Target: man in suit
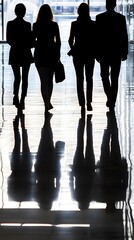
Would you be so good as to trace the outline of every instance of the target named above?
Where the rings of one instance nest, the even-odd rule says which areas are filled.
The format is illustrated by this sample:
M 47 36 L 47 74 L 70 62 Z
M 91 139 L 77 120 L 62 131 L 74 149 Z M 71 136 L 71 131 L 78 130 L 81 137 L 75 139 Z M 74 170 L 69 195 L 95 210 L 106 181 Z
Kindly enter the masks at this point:
M 117 97 L 118 89 L 118 81 L 120 70 L 121 65 L 121 61 L 125 61 L 127 59 L 128 49 L 128 37 L 126 23 L 125 16 L 116 12 L 114 9 L 116 6 L 116 0 L 106 0 L 106 11 L 96 16 L 96 20 L 98 33 L 97 43 L 96 60 L 100 63 L 101 75 L 104 91 L 107 97 L 107 100 L 106 105 L 110 110 L 114 110 L 115 105 Z

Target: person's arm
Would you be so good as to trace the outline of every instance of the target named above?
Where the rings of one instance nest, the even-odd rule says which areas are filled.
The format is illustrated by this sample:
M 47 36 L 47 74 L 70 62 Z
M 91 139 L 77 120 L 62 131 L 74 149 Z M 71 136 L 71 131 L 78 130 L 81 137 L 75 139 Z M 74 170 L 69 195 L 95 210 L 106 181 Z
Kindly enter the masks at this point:
M 33 23 L 32 30 L 32 39 L 33 47 L 35 47 L 36 43 L 36 39 L 37 38 L 36 34 L 37 36 L 36 31 L 36 25 L 37 24 Z
M 29 48 L 33 48 L 35 44 L 34 37 L 33 38 L 33 33 L 31 25 L 31 23 L 29 23 L 28 26 L 28 46 Z
M 95 43 L 96 46 L 95 51 L 95 57 L 98 63 L 99 61 L 100 63 L 100 46 L 99 42 L 100 38 L 100 31 L 99 20 L 99 16 L 96 16 L 96 25 L 95 38 L 96 38 Z
M 74 28 L 74 24 L 72 21 L 70 31 L 70 35 L 68 41 L 69 45 L 71 49 L 68 53 L 69 56 L 73 55 L 73 49 L 75 41 L 75 33 Z
M 71 25 L 70 34 L 68 42 L 71 49 L 73 47 L 75 39 L 74 29 L 74 25 L 72 21 Z
M 61 45 L 61 41 L 59 27 L 57 23 L 56 24 L 56 31 L 55 40 L 58 52 L 58 57 L 60 60 L 60 55 Z
M 122 36 L 121 40 L 122 54 L 122 61 L 125 61 L 127 59 L 128 51 L 128 37 L 127 28 L 125 16 L 123 16 L 122 29 Z
M 13 37 L 12 33 L 11 24 L 10 22 L 7 23 L 6 32 L 6 38 L 7 42 L 10 46 L 13 45 Z

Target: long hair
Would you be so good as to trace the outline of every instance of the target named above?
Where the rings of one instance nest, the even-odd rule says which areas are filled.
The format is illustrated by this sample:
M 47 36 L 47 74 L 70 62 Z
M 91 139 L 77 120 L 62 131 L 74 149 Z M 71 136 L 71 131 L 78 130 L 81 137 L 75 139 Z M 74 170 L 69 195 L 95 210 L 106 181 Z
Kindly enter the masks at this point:
M 49 5 L 48 4 L 44 4 L 40 7 L 37 17 L 37 22 L 39 22 L 52 21 L 53 19 L 53 14 L 51 9 Z

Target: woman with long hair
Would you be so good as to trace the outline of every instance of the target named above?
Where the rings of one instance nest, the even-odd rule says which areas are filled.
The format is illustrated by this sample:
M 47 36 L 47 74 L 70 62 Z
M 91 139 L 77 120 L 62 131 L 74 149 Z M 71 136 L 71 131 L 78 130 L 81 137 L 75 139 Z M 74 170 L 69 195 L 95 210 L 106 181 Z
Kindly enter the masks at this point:
M 41 92 L 45 107 L 45 113 L 47 113 L 50 109 L 54 108 L 53 107 L 51 103 L 51 99 L 53 88 L 53 84 L 54 68 L 56 64 L 60 58 L 60 54 L 61 42 L 60 36 L 59 27 L 57 22 L 53 21 L 53 14 L 51 9 L 49 5 L 47 4 L 43 4 L 40 8 L 38 14 L 36 22 L 33 25 L 33 34 L 35 42 L 34 58 L 36 67 L 40 78 L 41 86 Z

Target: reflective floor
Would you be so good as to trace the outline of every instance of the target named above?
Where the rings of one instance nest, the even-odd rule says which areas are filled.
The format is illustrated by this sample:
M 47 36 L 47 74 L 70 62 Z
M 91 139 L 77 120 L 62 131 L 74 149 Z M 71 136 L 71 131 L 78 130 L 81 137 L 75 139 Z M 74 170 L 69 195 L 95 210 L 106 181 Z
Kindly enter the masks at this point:
M 99 64 L 96 61 L 94 73 L 93 112 L 86 112 L 85 118 L 81 117 L 80 109 L 78 105 L 76 91 L 75 74 L 71 58 L 67 56 L 68 49 L 68 45 L 65 37 L 68 33 L 68 22 L 60 22 L 62 42 L 62 55 L 61 59 L 64 64 L 66 72 L 66 80 L 62 83 L 54 84 L 54 90 L 52 98 L 52 103 L 54 107 L 47 118 L 45 118 L 43 102 L 41 97 L 39 78 L 33 63 L 30 70 L 28 94 L 26 100 L 26 108 L 22 115 L 17 115 L 17 110 L 12 104 L 12 97 L 13 77 L 11 69 L 8 63 L 8 53 L 9 49 L 8 45 L 0 45 L 0 236 L 2 240 L 7 239 L 42 239 L 52 239 L 56 240 L 71 239 L 86 240 L 91 239 L 96 240 L 100 239 L 105 240 L 112 239 L 116 240 L 133 239 L 134 223 L 134 178 L 133 180 L 134 144 L 134 48 L 133 41 L 130 41 L 128 61 L 122 63 L 119 85 L 118 99 L 116 105 L 115 114 L 110 113 L 106 105 L 106 98 L 102 87 Z M 132 40 L 133 35 L 131 33 L 130 40 Z

